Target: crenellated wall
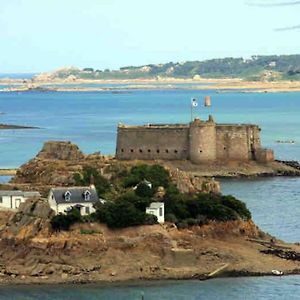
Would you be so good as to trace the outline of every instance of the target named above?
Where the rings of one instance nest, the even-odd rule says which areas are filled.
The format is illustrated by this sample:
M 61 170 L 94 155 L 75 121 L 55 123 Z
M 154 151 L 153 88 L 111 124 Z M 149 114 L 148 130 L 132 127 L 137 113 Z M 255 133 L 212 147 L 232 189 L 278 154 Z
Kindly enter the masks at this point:
M 216 124 L 210 115 L 209 121 L 203 121 L 196 119 L 189 124 L 151 124 L 140 126 L 134 126 L 118 125 L 116 159 L 127 160 L 132 160 L 136 159 L 145 160 L 152 160 L 156 159 L 169 160 L 183 160 L 187 159 L 196 164 L 202 164 L 216 162 L 257 160 L 261 162 L 266 162 L 274 160 L 273 150 L 262 150 L 260 142 L 260 129 L 257 125 L 245 124 Z

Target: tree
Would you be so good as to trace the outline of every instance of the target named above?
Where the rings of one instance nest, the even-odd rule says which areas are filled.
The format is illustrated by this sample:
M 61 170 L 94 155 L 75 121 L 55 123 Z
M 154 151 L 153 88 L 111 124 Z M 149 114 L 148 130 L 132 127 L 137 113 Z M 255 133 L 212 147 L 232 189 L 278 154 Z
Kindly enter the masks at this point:
M 92 167 L 88 166 L 86 166 L 85 168 L 84 166 L 82 173 L 75 173 L 73 177 L 74 181 L 75 181 L 75 185 L 80 186 L 82 186 L 89 185 L 93 183 L 98 193 L 98 195 L 102 195 L 110 189 L 110 185 L 109 181 L 98 172 L 98 170 Z

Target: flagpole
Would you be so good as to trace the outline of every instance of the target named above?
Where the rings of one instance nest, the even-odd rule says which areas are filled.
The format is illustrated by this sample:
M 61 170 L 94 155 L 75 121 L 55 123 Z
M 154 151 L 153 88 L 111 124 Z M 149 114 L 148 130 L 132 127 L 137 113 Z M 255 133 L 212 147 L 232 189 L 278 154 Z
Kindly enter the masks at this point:
M 191 98 L 191 104 L 190 102 L 191 108 L 191 122 L 193 122 L 193 111 L 194 107 L 197 107 L 198 105 L 197 99 L 195 98 Z
M 191 101 L 190 105 L 191 109 L 191 122 L 193 122 L 193 106 Z

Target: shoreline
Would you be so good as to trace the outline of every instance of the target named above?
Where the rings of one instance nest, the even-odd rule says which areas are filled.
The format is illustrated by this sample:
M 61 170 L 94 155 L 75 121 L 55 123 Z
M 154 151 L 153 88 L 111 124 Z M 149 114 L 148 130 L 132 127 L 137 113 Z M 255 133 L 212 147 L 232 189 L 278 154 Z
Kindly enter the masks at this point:
M 183 90 L 213 90 L 219 93 L 235 92 L 248 93 L 296 92 L 300 92 L 300 81 L 277 81 L 271 82 L 255 81 L 244 81 L 238 78 L 226 79 L 228 78 L 218 79 L 196 79 L 165 78 L 163 79 L 133 79 L 131 80 L 127 79 L 117 80 L 113 79 L 107 80 L 90 80 L 78 79 L 74 81 L 69 81 L 65 79 L 42 81 L 32 81 L 24 84 L 22 80 L 0 80 L 0 85 L 11 85 L 11 87 L 0 89 L 0 92 L 105 92 L 109 91 L 119 93 L 126 92 L 130 92 L 130 90 Z M 97 87 L 97 83 L 104 86 Z M 95 85 L 94 87 L 84 85 Z M 178 84 L 182 84 L 184 86 L 178 86 Z M 105 86 L 106 85 L 116 85 L 114 86 Z
M 49 281 L 45 278 L 41 278 L 40 277 L 41 281 L 34 280 L 26 282 L 26 280 L 22 279 L 19 281 L 15 281 L 12 279 L 5 281 L 7 282 L 0 281 L 0 287 L 5 286 L 27 286 L 31 285 L 42 286 L 64 285 L 68 286 L 77 285 L 94 285 L 111 287 L 134 286 L 142 286 L 146 284 L 150 285 L 152 284 L 161 283 L 165 284 L 170 283 L 175 283 L 183 281 L 192 281 L 197 282 L 210 281 L 218 279 L 241 278 L 251 278 L 272 277 L 276 278 L 280 277 L 296 276 L 300 276 L 300 269 L 295 269 L 280 275 L 275 275 L 270 272 L 260 272 L 238 271 L 231 271 L 215 277 L 204 279 L 200 279 L 202 275 L 205 277 L 205 274 L 195 274 L 196 276 L 173 277 L 165 278 L 167 277 L 140 278 L 108 280 L 90 280 L 84 279 L 80 280 L 73 280 Z M 200 278 L 197 278 L 198 275 Z

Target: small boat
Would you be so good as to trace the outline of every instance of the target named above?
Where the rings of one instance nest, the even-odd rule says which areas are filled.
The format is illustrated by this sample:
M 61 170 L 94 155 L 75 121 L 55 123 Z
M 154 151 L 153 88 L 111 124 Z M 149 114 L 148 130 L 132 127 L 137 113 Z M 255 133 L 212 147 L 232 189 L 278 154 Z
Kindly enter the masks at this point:
M 273 270 L 271 271 L 273 275 L 280 276 L 284 275 L 283 274 L 283 272 L 279 270 Z

